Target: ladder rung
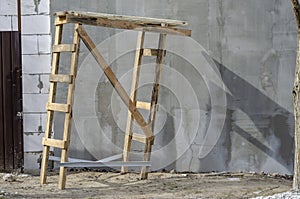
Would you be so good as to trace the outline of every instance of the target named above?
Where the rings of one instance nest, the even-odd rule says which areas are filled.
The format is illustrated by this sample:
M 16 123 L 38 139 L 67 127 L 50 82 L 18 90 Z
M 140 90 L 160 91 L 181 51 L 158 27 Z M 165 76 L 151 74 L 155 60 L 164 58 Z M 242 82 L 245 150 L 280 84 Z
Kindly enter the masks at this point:
M 147 138 L 146 136 L 141 134 L 133 133 L 134 134 L 130 135 L 132 140 L 137 141 L 142 143 L 146 143 L 148 139 L 149 141 L 150 139 L 152 145 L 154 142 L 154 136 L 150 137 Z
M 158 52 L 158 50 L 156 49 L 143 49 L 143 56 L 157 56 Z
M 76 48 L 76 45 L 74 44 L 57 44 L 59 45 L 54 45 L 52 49 L 52 52 L 56 53 L 59 52 L 74 52 Z
M 137 101 L 136 103 L 136 107 L 141 109 L 150 110 L 151 104 L 152 103 L 147 102 Z
M 43 138 L 42 143 L 45 146 L 50 146 L 59 148 L 64 149 L 66 148 L 67 144 L 67 142 L 62 140 L 53 139 L 49 138 Z
M 72 75 L 68 75 L 56 74 L 50 74 L 49 79 L 50 82 L 56 82 L 67 83 L 71 84 L 72 82 Z
M 47 110 L 56 111 L 69 113 L 70 111 L 70 106 L 69 104 L 65 104 L 53 103 L 48 102 L 46 105 L 46 108 Z
M 146 137 L 143 135 L 135 133 L 133 133 L 132 136 L 132 140 L 134 140 L 142 143 L 146 143 Z

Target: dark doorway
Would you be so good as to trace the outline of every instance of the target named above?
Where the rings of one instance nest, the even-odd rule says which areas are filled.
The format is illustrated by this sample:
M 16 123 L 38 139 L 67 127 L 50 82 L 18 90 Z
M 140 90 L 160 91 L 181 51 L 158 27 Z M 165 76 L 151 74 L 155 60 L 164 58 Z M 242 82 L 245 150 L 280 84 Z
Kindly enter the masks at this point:
M 22 78 L 21 55 L 21 34 L 17 31 L 7 31 L 3 32 L 0 32 L 0 170 L 5 171 L 11 171 L 14 169 L 22 169 L 24 160 L 23 145 L 22 98 Z

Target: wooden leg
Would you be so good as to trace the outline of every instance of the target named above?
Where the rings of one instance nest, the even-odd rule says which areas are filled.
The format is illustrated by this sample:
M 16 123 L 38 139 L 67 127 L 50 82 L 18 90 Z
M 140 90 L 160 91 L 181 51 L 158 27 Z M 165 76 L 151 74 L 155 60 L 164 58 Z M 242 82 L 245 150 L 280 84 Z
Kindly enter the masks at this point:
M 47 179 L 48 162 L 49 156 L 50 147 L 48 146 L 44 146 L 42 159 L 40 176 L 41 178 L 41 184 L 45 184 Z M 45 131 L 45 138 L 50 138 L 51 136 L 52 130 L 53 118 L 54 112 L 52 111 L 48 111 L 47 114 L 47 121 Z M 59 68 L 59 64 L 60 54 L 58 53 L 53 53 L 52 60 L 52 65 L 51 74 L 57 74 L 58 68 Z M 60 44 L 62 39 L 62 33 L 63 27 L 61 24 L 57 25 L 56 24 L 55 34 L 54 45 Z M 49 102 L 54 102 L 55 100 L 57 83 L 53 82 L 50 83 L 49 96 Z M 56 20 L 60 20 L 59 16 Z
M 139 80 L 140 72 L 140 67 L 142 60 L 142 48 L 143 48 L 145 32 L 139 32 L 138 34 L 136 51 L 135 55 L 135 59 L 134 63 L 132 80 L 131 89 L 131 99 L 135 104 L 136 106 L 137 89 Z M 124 145 L 123 154 L 123 158 L 124 162 L 128 161 L 129 159 L 131 145 L 132 137 L 132 129 L 133 119 L 134 119 L 130 111 L 128 111 L 128 114 L 126 127 Z M 125 173 L 128 172 L 128 167 L 122 166 L 121 171 L 121 173 Z
M 50 147 L 48 146 L 44 146 L 42 157 L 41 169 L 40 173 L 42 174 L 40 174 L 41 180 L 41 184 L 46 184 L 47 176 L 48 165 L 49 153 Z
M 146 161 L 150 161 L 151 152 L 153 141 L 151 139 L 147 139 L 147 141 L 145 145 L 144 152 L 144 156 L 143 160 Z M 149 167 L 148 166 L 144 166 L 143 168 L 142 166 L 141 173 L 141 177 L 139 177 L 143 180 L 148 178 Z
M 75 24 L 74 29 L 73 43 L 76 44 L 76 49 L 72 54 L 71 64 L 70 75 L 73 79 L 71 84 L 69 84 L 68 89 L 67 104 L 68 104 L 72 107 L 73 105 L 73 100 L 75 84 L 75 80 L 77 72 L 78 60 L 79 49 L 80 39 L 78 34 L 76 30 L 77 30 L 80 25 L 79 24 Z M 64 125 L 64 129 L 63 140 L 67 143 L 66 147 L 62 149 L 61 158 L 61 162 L 67 162 L 68 160 L 68 155 L 70 139 L 71 128 L 72 108 L 70 112 L 66 113 L 65 118 Z M 64 167 L 60 167 L 59 185 L 59 189 L 64 189 L 66 185 L 66 181 L 67 169 Z

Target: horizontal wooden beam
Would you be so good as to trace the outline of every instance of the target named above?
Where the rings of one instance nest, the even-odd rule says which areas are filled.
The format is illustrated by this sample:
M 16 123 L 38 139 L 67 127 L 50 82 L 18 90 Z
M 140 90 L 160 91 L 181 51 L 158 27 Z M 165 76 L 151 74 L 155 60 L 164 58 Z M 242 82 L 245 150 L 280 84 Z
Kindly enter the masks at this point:
M 168 27 L 179 26 L 185 26 L 189 24 L 185 21 L 170 19 L 155 18 L 147 17 L 136 16 L 122 15 L 111 14 L 103 13 L 89 12 L 79 11 L 75 11 L 69 10 L 71 11 L 64 11 L 55 13 L 55 17 L 56 16 L 62 17 L 67 15 L 70 16 L 81 17 L 85 17 L 91 19 L 95 19 L 93 18 L 100 19 L 98 18 L 108 21 L 115 21 L 134 24 L 147 25 L 170 26 Z
M 58 140 L 49 138 L 43 138 L 42 143 L 45 146 L 50 146 L 59 148 L 64 149 L 66 148 L 67 144 L 67 142 L 62 140 Z
M 70 106 L 69 104 L 65 104 L 53 103 L 48 102 L 46 105 L 46 109 L 48 110 L 62 112 L 69 113 L 70 111 Z
M 151 103 L 147 102 L 137 101 L 136 103 L 136 107 L 141 109 L 150 110 L 151 106 Z
M 177 28 L 165 26 L 154 26 L 146 25 L 148 26 L 131 23 L 130 23 L 122 21 L 116 21 L 112 20 L 110 21 L 100 18 L 80 17 L 79 16 L 67 15 L 67 19 L 66 19 L 68 23 L 78 23 L 88 25 L 101 26 L 110 28 L 127 29 L 129 30 L 144 31 L 154 32 L 166 34 L 170 34 L 186 36 L 191 36 L 191 30 Z
M 142 49 L 143 51 L 142 52 L 143 56 L 157 56 L 158 52 L 158 50 L 156 49 Z
M 72 77 L 74 76 L 70 75 L 56 74 L 50 74 L 49 79 L 50 82 L 54 82 L 67 83 L 71 84 L 72 82 Z
M 52 52 L 56 53 L 59 52 L 75 52 L 76 48 L 76 45 L 74 44 L 57 44 L 59 45 L 54 45 L 52 49 Z

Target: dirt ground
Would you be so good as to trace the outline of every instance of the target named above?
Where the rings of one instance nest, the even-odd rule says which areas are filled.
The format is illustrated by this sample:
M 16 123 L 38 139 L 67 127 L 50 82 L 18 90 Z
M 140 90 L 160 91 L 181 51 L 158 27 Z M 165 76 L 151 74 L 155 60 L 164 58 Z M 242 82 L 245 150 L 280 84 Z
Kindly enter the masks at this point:
M 39 172 L 29 172 L 17 175 L 12 179 L 4 180 L 5 173 L 0 173 L 0 198 L 248 198 L 273 194 L 290 190 L 292 185 L 291 177 L 285 176 L 250 173 L 210 173 L 202 174 L 180 173 L 150 173 L 148 180 L 139 180 L 139 174 L 133 173 L 122 175 L 116 172 L 74 171 L 68 173 L 67 180 L 67 188 L 64 190 L 58 190 L 58 172 L 53 172 L 49 173 L 46 185 L 40 185 Z

